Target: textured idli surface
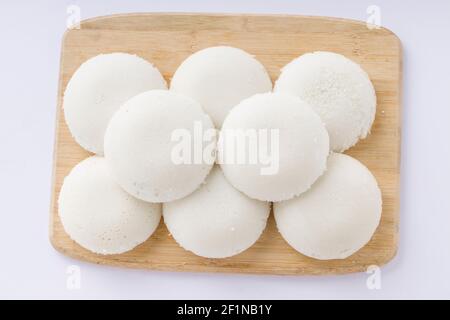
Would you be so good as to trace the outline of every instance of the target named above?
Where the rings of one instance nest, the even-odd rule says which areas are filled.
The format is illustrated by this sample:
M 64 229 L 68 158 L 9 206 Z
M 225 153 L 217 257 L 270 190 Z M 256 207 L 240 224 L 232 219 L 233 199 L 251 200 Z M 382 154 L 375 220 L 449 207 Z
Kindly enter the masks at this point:
M 226 177 L 234 187 L 252 198 L 264 201 L 280 201 L 289 199 L 307 190 L 324 171 L 326 167 L 326 160 L 329 153 L 329 141 L 328 134 L 320 118 L 307 104 L 297 97 L 278 93 L 267 93 L 255 95 L 243 101 L 231 110 L 223 124 L 219 139 L 218 151 L 219 155 L 218 159 Z M 251 145 L 249 136 L 259 135 L 256 149 Z M 258 160 L 251 160 L 252 156 Z M 244 157 L 245 161 L 238 159 Z
M 171 82 L 171 90 L 187 95 L 198 101 L 210 116 L 217 128 L 221 127 L 222 123 L 230 109 L 244 99 L 258 93 L 270 92 L 272 89 L 272 82 L 264 66 L 251 55 L 240 49 L 224 46 L 205 48 L 197 52 L 188 57 L 179 67 L 176 71 Z
M 223 258 L 235 255 L 247 249 L 255 243 L 265 228 L 270 211 L 270 203 L 251 199 L 235 189 L 229 184 L 218 166 L 215 166 L 212 170 L 205 183 L 196 191 L 183 199 L 163 204 L 163 214 L 165 223 L 170 233 L 181 247 L 192 252 L 197 255 L 208 258 Z
M 58 207 L 59 217 L 66 232 L 73 240 L 86 249 L 99 254 L 119 254 L 130 250 L 143 242 L 152 235 L 159 223 L 161 215 L 161 205 L 149 203 L 134 198 L 117 185 L 111 175 L 104 158 L 94 156 L 84 160 L 74 167 L 70 173 L 65 179 L 59 195 Z
M 106 131 L 105 138 L 105 157 L 111 168 L 118 182 L 127 192 L 140 199 L 151 202 L 163 202 L 175 200 L 183 197 L 194 191 L 204 181 L 214 162 L 214 157 L 209 161 L 205 158 L 195 159 L 194 150 L 188 158 L 191 162 L 179 162 L 174 157 L 174 151 L 184 142 L 188 144 L 190 151 L 198 142 L 202 152 L 213 154 L 216 146 L 216 139 L 214 135 L 209 141 L 194 141 L 197 137 L 194 132 L 196 126 L 200 126 L 202 131 L 215 130 L 211 120 L 204 112 L 197 102 L 188 97 L 165 90 L 153 90 L 141 94 L 129 100 L 114 114 Z M 174 139 L 178 132 L 189 139 Z
M 297 251 L 307 256 L 322 260 L 346 258 L 360 249 L 370 240 L 380 221 L 382 209 L 382 198 L 380 190 L 374 177 L 366 167 L 354 158 L 343 154 L 330 154 L 327 171 L 313 186 L 309 191 L 293 199 L 274 204 L 274 215 L 278 229 L 285 240 Z
M 375 117 L 376 107 L 376 96 L 374 88 L 367 74 L 358 64 L 339 54 L 328 52 L 316 52 L 305 54 L 295 59 L 283 68 L 281 74 L 275 84 L 274 91 L 288 93 L 298 96 L 310 105 L 320 115 L 326 126 L 330 136 L 330 144 L 333 151 L 340 152 L 345 150 L 357 143 L 359 139 L 365 138 L 369 132 Z
M 64 94 L 63 106 L 66 122 L 73 137 L 84 149 L 97 154 L 103 154 L 104 134 L 109 121 L 115 111 L 130 98 L 140 93 L 153 89 L 166 89 L 166 83 L 159 71 L 149 62 L 137 56 L 123 53 L 100 54 L 83 63 L 73 75 L 68 84 Z

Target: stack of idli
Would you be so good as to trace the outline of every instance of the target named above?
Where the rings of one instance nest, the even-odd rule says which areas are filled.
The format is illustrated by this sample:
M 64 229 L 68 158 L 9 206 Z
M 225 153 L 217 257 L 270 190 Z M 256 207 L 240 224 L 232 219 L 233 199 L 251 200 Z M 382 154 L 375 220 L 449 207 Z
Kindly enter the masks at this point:
M 71 134 L 81 147 L 97 155 L 87 158 L 74 167 L 65 179 L 59 195 L 59 216 L 66 232 L 74 241 L 86 249 L 99 254 L 118 254 L 131 250 L 148 239 L 157 228 L 161 215 L 172 237 L 183 248 L 199 256 L 209 258 L 227 258 L 241 253 L 253 245 L 264 231 L 272 206 L 278 230 L 289 245 L 302 254 L 317 259 L 344 259 L 359 250 L 371 239 L 381 219 L 382 197 L 377 182 L 368 169 L 356 159 L 341 153 L 368 135 L 375 117 L 376 105 L 375 90 L 366 72 L 356 63 L 339 54 L 328 52 L 307 53 L 295 59 L 284 67 L 273 89 L 271 80 L 265 68 L 254 56 L 238 48 L 219 46 L 201 50 L 186 58 L 175 72 L 168 91 L 164 78 L 153 64 L 137 56 L 123 53 L 103 54 L 90 59 L 80 66 L 68 83 L 63 100 L 64 115 Z

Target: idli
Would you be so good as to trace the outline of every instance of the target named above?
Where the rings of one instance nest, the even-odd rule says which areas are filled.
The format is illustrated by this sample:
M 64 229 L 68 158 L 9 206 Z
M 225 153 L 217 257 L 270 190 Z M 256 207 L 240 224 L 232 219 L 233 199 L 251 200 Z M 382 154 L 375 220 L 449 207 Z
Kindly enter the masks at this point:
M 117 181 L 127 192 L 140 199 L 151 202 L 164 202 L 179 199 L 193 192 L 203 182 L 213 165 L 216 142 L 215 130 L 211 120 L 204 112 L 197 102 L 188 97 L 165 90 L 153 90 L 138 95 L 126 102 L 113 116 L 106 131 L 105 138 L 105 156 Z
M 188 57 L 177 69 L 171 81 L 171 90 L 191 97 L 199 102 L 212 119 L 217 128 L 221 127 L 223 121 L 230 110 L 233 107 L 242 100 L 258 93 L 270 92 L 272 89 L 272 83 L 268 74 L 263 65 L 247 52 L 237 48 L 225 46 L 218 46 L 204 49 L 197 52 Z
M 156 67 L 149 62 L 135 55 L 123 53 L 111 53 L 98 55 L 84 62 L 76 71 L 70 80 L 64 93 L 63 104 L 65 119 L 73 138 L 85 149 L 96 154 L 103 154 L 104 134 L 110 118 L 117 109 L 130 98 L 140 93 L 153 89 L 166 89 L 166 82 Z
M 382 198 L 380 190 L 374 177 L 366 167 L 354 158 L 343 154 L 331 154 L 328 161 L 328 168 L 324 175 L 314 184 L 310 190 L 295 198 L 290 200 L 274 204 L 274 215 L 278 229 L 285 240 L 297 251 L 307 256 L 320 260 L 337 259 L 345 259 L 363 247 L 371 238 L 379 224 L 382 210 Z
M 296 95 L 309 104 L 319 114 L 326 126 L 329 133 L 331 149 L 337 152 L 341 152 L 349 148 L 368 135 L 375 117 L 376 107 L 376 96 L 374 88 L 366 72 L 356 63 L 342 55 L 330 52 L 314 52 L 305 54 L 295 59 L 284 67 L 275 85 L 274 91 Z
M 212 170 L 205 183 L 196 191 L 183 199 L 163 204 L 163 213 L 164 221 L 170 233 L 181 247 L 192 252 L 197 255 L 208 258 L 226 258 L 242 252 L 255 243 L 265 228 L 270 211 L 270 203 L 248 198 L 229 184 L 218 166 L 215 166 Z
M 327 157 L 329 153 L 329 141 L 328 134 L 320 118 L 307 104 L 297 97 L 278 93 L 268 93 L 255 95 L 243 101 L 231 110 L 223 124 L 219 139 L 218 152 L 218 160 L 224 172 L 225 176 L 233 186 L 252 198 L 264 201 L 280 201 L 289 199 L 306 191 L 325 170 Z
M 64 180 L 59 196 L 58 207 L 59 216 L 64 229 L 70 238 L 89 251 L 100 254 L 119 254 L 130 250 L 142 243 L 153 234 L 159 223 L 161 215 L 161 205 L 153 204 L 136 199 L 124 191 L 115 182 L 103 157 L 94 156 L 84 160 L 75 166 Z

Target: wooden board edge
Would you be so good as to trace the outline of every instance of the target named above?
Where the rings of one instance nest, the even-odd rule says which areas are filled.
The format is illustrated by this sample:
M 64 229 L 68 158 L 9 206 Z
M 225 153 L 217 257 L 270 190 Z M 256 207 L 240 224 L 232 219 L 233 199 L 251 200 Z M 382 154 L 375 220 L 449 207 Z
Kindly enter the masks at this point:
M 55 120 L 54 139 L 52 161 L 51 193 L 50 202 L 49 234 L 48 234 L 50 242 L 55 249 L 59 251 L 55 243 L 54 233 L 55 225 L 55 214 L 56 216 L 55 208 L 57 207 L 56 186 L 56 176 L 58 153 L 58 140 L 60 129 L 60 120 L 62 109 L 62 101 L 63 97 L 62 93 L 63 83 L 63 75 L 61 71 L 63 66 L 64 60 L 64 52 L 65 54 L 64 46 L 65 40 L 70 30 L 66 30 L 63 35 L 61 43 L 60 54 L 58 82 L 56 105 Z
M 98 16 L 81 20 L 80 25 L 81 28 L 92 29 L 106 29 L 97 25 L 119 18 L 127 18 L 147 16 L 151 17 L 152 16 L 159 17 L 163 16 L 186 17 L 191 16 L 222 17 L 256 17 L 291 18 L 314 19 L 319 19 L 334 22 L 350 23 L 352 24 L 366 26 L 367 22 L 355 19 L 335 17 L 323 16 L 277 13 L 227 13 L 205 12 L 131 12 L 129 13 L 123 13 Z M 381 26 L 380 29 L 394 35 L 398 39 L 399 39 L 397 35 L 389 29 Z
M 61 254 L 70 258 L 78 260 L 87 263 L 118 268 L 123 268 L 139 270 L 144 270 L 162 272 L 181 272 L 200 273 L 240 275 L 284 276 L 296 276 L 300 277 L 309 276 L 338 276 L 366 272 L 370 266 L 374 265 L 378 267 L 382 267 L 389 263 L 396 256 L 397 250 L 393 250 L 387 255 L 375 263 L 364 265 L 356 265 L 353 267 L 338 267 L 326 269 L 318 269 L 313 267 L 285 269 L 261 269 L 258 271 L 252 269 L 225 267 L 222 266 L 219 271 L 214 265 L 180 265 L 176 264 L 172 265 L 168 264 L 164 265 L 148 265 L 138 262 L 110 259 L 106 260 L 96 256 L 91 257 L 87 257 L 74 251 L 68 250 L 58 242 L 56 238 L 51 238 L 51 243 L 54 249 Z

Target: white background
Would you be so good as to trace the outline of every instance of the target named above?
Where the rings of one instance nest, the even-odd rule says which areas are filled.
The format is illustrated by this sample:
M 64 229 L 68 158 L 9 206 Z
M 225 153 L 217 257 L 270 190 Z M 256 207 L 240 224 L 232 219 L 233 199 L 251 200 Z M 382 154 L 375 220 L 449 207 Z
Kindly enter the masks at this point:
M 450 180 L 450 37 L 450 1 L 394 1 L 390 0 L 350 1 L 321 1 L 253 0 L 192 1 L 187 0 L 157 1 L 60 1 L 1 1 L 0 3 L 0 215 L 0 298 L 159 298 L 265 298 L 269 299 L 342 298 L 450 298 L 450 192 L 448 184 Z M 217 274 L 175 273 L 132 270 L 93 265 L 70 259 L 56 252 L 48 242 L 48 219 L 57 86 L 61 39 L 66 26 L 67 8 L 70 4 L 79 5 L 83 18 L 115 13 L 165 11 L 267 13 L 281 13 L 343 17 L 366 21 L 368 16 L 366 10 L 369 5 L 378 5 L 381 10 L 381 24 L 395 32 L 402 41 L 404 52 L 403 107 L 400 246 L 398 256 L 381 270 L 381 290 L 369 290 L 366 286 L 367 273 L 342 276 L 312 277 L 232 275 Z M 67 267 L 74 264 L 81 268 L 81 290 L 66 289 Z

